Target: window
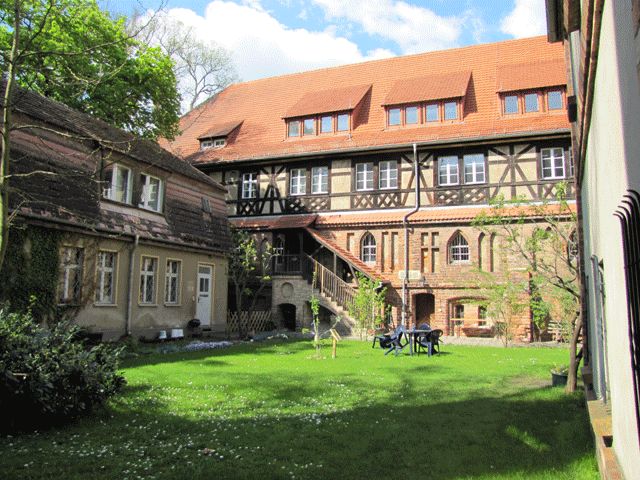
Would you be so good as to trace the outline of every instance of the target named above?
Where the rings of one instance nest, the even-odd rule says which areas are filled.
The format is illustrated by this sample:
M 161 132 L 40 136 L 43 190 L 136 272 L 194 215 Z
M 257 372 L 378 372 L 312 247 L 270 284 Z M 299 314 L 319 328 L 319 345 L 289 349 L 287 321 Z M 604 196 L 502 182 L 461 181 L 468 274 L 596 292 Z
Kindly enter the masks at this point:
M 429 122 L 438 122 L 439 120 L 439 115 L 438 104 L 427 104 L 426 107 L 426 121 Z
M 103 183 L 103 197 L 107 199 L 129 204 L 132 202 L 132 173 L 131 169 L 118 164 L 113 164 L 105 169 Z
M 211 148 L 220 148 L 225 146 L 226 144 L 226 139 L 222 138 L 217 138 L 219 139 L 211 139 L 201 140 L 200 144 L 201 150 L 205 150 Z
M 464 155 L 463 159 L 464 167 L 464 180 L 465 184 L 484 183 L 485 181 L 485 159 L 483 154 L 472 154 L 468 155 Z
M 393 108 L 388 110 L 388 125 L 391 126 L 396 126 L 401 125 L 401 109 L 399 108 Z
M 116 263 L 117 255 L 115 252 L 99 251 L 97 259 L 96 297 L 96 304 L 115 304 L 115 291 L 116 269 Z
M 529 113 L 532 112 L 539 112 L 538 97 L 538 93 L 528 93 L 530 94 L 525 94 L 524 98 L 525 112 Z
M 376 263 L 376 243 L 375 239 L 371 233 L 368 233 L 363 236 L 361 244 L 361 260 L 366 263 Z
M 141 304 L 155 304 L 156 298 L 155 299 L 156 282 L 157 262 L 156 258 L 142 256 L 141 261 L 140 284 L 139 300 Z
M 349 129 L 349 115 L 347 114 L 339 114 L 337 117 L 337 131 L 348 131 Z
M 288 136 L 291 137 L 299 137 L 300 135 L 300 121 L 296 120 L 288 122 Z
M 414 106 L 409 106 L 411 107 L 406 107 L 405 112 L 405 123 L 408 124 L 417 124 L 419 120 L 419 113 L 418 107 Z
M 181 264 L 180 260 L 167 260 L 165 279 L 165 304 L 177 305 L 180 301 L 180 286 Z
M 559 179 L 564 178 L 564 152 L 562 148 L 549 148 L 541 150 L 542 176 L 543 179 Z
M 459 231 L 453 238 L 450 244 L 449 249 L 449 258 L 451 264 L 466 263 L 470 261 L 470 255 L 468 242 Z
M 312 194 L 324 194 L 328 193 L 328 167 L 312 167 Z
M 379 189 L 388 189 L 397 188 L 398 184 L 398 176 L 397 161 L 384 161 L 380 162 L 379 169 Z
M 162 212 L 163 182 L 159 178 L 144 174 L 140 174 L 140 182 L 142 186 L 142 192 L 139 207 L 158 212 Z
M 292 169 L 290 172 L 290 195 L 302 195 L 306 194 L 306 169 Z
M 322 117 L 321 118 L 321 133 L 332 133 L 333 131 L 333 117 L 331 116 L 324 116 Z
M 519 113 L 518 99 L 518 95 L 509 95 L 504 97 L 504 114 L 515 114 Z
M 58 299 L 60 304 L 78 303 L 80 300 L 82 284 L 83 270 L 83 249 L 75 247 L 66 247 L 62 249 L 60 262 L 59 295 Z
M 373 163 L 360 163 L 356 165 L 356 190 L 361 191 L 369 190 L 373 190 Z
M 458 156 L 448 156 L 446 157 L 440 157 L 438 161 L 439 162 L 438 173 L 439 180 L 438 182 L 440 186 L 449 185 L 456 185 L 459 183 L 458 166 Z
M 464 305 L 462 304 L 456 304 L 454 305 L 453 318 L 456 319 L 464 319 Z
M 548 110 L 558 110 L 563 108 L 563 102 L 562 91 L 558 90 L 548 91 L 547 98 Z
M 308 135 L 315 135 L 316 133 L 316 126 L 314 117 L 309 119 L 305 119 L 303 125 L 303 133 L 305 136 Z
M 242 176 L 242 182 L 241 195 L 242 199 L 252 199 L 257 198 L 257 173 L 244 173 Z
M 452 102 L 445 102 L 444 105 L 444 119 L 447 120 L 456 120 L 458 117 L 458 103 L 454 101 Z

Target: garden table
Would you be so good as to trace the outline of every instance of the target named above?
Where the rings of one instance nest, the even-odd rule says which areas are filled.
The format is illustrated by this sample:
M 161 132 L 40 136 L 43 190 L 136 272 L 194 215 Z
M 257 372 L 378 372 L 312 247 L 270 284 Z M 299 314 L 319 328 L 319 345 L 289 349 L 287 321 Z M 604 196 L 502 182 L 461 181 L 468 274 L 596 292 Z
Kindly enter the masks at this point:
M 417 329 L 413 328 L 413 329 L 406 331 L 409 338 L 410 348 L 410 354 L 412 357 L 419 337 L 422 335 L 427 335 L 433 330 L 421 329 Z M 432 356 L 432 346 L 430 345 L 428 352 L 428 356 Z

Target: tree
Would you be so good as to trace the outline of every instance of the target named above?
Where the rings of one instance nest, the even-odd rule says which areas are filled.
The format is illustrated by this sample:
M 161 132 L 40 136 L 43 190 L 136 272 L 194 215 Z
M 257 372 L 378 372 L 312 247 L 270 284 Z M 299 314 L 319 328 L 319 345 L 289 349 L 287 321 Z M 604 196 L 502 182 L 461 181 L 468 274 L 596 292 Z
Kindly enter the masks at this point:
M 259 295 L 271 280 L 270 272 L 273 255 L 273 250 L 269 244 L 262 252 L 258 251 L 254 238 L 244 230 L 232 228 L 231 232 L 233 248 L 230 255 L 228 270 L 229 278 L 233 284 L 237 311 L 239 320 L 239 334 L 241 338 L 245 338 L 247 334 L 246 327 L 243 322 L 242 308 L 246 297 L 251 296 L 252 300 L 248 309 L 249 313 L 253 311 L 258 300 Z
M 360 330 L 361 339 L 367 330 L 372 329 L 382 324 L 384 320 L 386 288 L 380 288 L 376 282 L 363 275 L 356 272 L 358 283 L 357 293 L 348 309 L 350 316 L 354 318 Z
M 150 47 L 138 41 L 125 30 L 125 18 L 112 19 L 108 13 L 100 9 L 95 0 L 0 0 L 0 60 L 3 70 L 14 76 L 19 85 L 101 119 L 111 124 L 141 136 L 154 139 L 160 136 L 173 138 L 178 130 L 179 98 L 171 59 L 156 47 Z
M 521 198 L 508 202 L 501 196 L 492 201 L 490 211 L 484 211 L 474 219 L 473 225 L 486 233 L 500 235 L 503 247 L 514 259 L 524 264 L 530 277 L 529 288 L 533 301 L 547 303 L 543 310 L 560 301 L 565 324 L 569 326 L 571 333 L 569 344 L 570 356 L 567 392 L 573 392 L 577 387 L 577 372 L 582 355 L 582 348 L 578 349 L 578 340 L 582 332 L 582 320 L 580 316 L 580 294 L 578 256 L 576 249 L 577 216 L 566 200 L 566 183 L 560 183 L 555 186 L 555 197 L 553 202 L 545 201 L 539 205 Z M 540 222 L 532 225 L 530 218 L 537 218 Z
M 231 57 L 228 51 L 212 42 L 207 43 L 197 39 L 193 29 L 161 12 L 148 22 L 141 32 L 145 43 L 156 45 L 173 60 L 175 73 L 182 102 L 188 111 L 193 109 L 196 105 L 219 92 L 238 79 Z M 141 23 L 140 17 L 134 17 L 131 23 L 134 29 Z
M 8 243 L 10 221 L 9 210 L 11 133 L 14 129 L 12 118 L 14 91 L 17 84 L 61 102 L 139 135 L 154 138 L 160 135 L 171 138 L 177 133 L 179 102 L 171 60 L 157 48 L 149 48 L 125 33 L 123 18 L 114 20 L 106 13 L 100 10 L 94 0 L 0 0 L 0 63 L 3 73 L 0 83 L 2 87 L 0 135 L 1 139 L 0 166 L 0 270 L 2 267 Z

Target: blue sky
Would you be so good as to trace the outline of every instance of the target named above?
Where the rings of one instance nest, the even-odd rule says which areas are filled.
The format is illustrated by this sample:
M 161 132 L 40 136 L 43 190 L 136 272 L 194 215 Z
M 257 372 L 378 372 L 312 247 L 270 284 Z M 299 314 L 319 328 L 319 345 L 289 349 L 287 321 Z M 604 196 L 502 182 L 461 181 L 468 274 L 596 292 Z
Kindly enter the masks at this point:
M 164 9 L 168 18 L 180 21 L 192 28 L 194 33 L 205 42 L 213 42 L 229 50 L 240 77 L 246 80 L 330 66 L 427 51 L 536 35 L 545 34 L 544 0 L 509 0 L 487 1 L 454 0 L 165 0 Z M 103 0 L 110 10 L 128 14 L 135 8 L 139 10 L 157 10 L 162 0 Z

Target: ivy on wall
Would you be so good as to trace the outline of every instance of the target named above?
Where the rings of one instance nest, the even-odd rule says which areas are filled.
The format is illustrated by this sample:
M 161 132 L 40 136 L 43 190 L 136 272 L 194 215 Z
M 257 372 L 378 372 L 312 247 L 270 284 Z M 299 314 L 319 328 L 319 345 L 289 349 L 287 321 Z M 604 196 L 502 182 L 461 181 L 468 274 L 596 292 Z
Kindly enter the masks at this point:
M 41 320 L 55 313 L 57 305 L 57 289 L 59 265 L 59 245 L 62 234 L 55 230 L 29 226 L 11 228 L 6 259 L 0 274 L 0 303 L 8 303 L 13 311 L 27 311 L 31 304 L 34 317 Z M 35 302 L 32 306 L 30 298 L 35 296 Z

